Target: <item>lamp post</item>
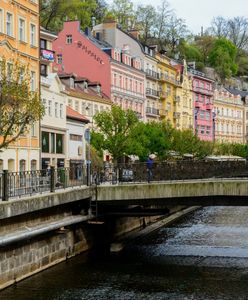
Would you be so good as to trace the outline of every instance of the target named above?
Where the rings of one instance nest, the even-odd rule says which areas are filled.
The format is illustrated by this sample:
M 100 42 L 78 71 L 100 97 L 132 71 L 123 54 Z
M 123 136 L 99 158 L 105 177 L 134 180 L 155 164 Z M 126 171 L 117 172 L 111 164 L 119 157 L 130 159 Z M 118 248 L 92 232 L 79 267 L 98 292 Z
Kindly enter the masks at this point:
M 195 128 L 195 134 L 197 137 L 197 120 L 199 109 L 200 108 L 195 108 L 194 110 L 194 114 Z
M 88 127 L 86 130 L 85 128 L 85 132 L 84 135 L 85 139 L 88 144 L 88 149 L 87 166 L 87 185 L 90 186 L 91 184 L 90 175 L 91 177 L 91 162 L 90 149 L 90 145 L 91 135 L 90 130 Z

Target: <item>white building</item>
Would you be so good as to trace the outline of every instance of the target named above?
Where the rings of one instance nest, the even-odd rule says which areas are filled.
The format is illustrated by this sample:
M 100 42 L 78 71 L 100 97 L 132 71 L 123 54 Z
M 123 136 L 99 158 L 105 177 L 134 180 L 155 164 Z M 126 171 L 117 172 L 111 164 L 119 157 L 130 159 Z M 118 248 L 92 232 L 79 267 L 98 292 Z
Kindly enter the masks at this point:
M 45 107 L 45 115 L 41 122 L 41 164 L 42 162 L 41 168 L 46 169 L 49 165 L 53 165 L 56 168 L 68 166 L 65 160 L 67 156 L 66 129 L 66 97 L 63 91 L 64 88 L 60 81 L 59 77 L 54 73 L 50 73 L 46 78 L 46 83 L 42 81 L 41 92 L 41 96 L 43 103 Z
M 67 149 L 68 149 L 67 153 L 67 157 L 69 164 L 70 168 L 74 169 L 73 173 L 76 179 L 79 177 L 82 171 L 82 168 L 85 163 L 86 159 L 86 142 L 84 137 L 85 133 L 86 125 L 89 121 L 88 119 L 76 111 L 71 108 L 72 107 L 67 106 L 66 110 L 66 114 L 67 122 L 66 120 L 67 130 Z

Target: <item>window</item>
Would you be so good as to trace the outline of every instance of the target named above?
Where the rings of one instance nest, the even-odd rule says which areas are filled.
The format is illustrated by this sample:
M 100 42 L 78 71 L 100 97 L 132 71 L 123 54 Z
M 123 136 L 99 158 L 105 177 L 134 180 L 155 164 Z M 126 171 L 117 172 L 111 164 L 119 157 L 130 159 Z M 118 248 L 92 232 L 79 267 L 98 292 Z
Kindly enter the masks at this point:
M 30 43 L 32 46 L 36 46 L 36 25 L 32 24 L 30 24 Z
M 49 153 L 49 133 L 47 132 L 42 131 L 42 152 L 47 153 Z
M 45 113 L 46 115 L 47 107 L 46 99 L 42 99 L 43 104 L 45 111 Z
M 66 35 L 66 43 L 68 44 L 72 44 L 72 35 Z
M 12 76 L 12 73 L 13 67 L 12 63 L 7 63 L 7 79 L 10 80 L 11 80 Z
M 46 78 L 47 74 L 47 65 L 43 64 L 41 64 L 40 67 L 40 75 L 45 76 Z
M 34 71 L 31 71 L 31 91 L 35 91 L 36 87 L 36 80 L 35 79 L 36 75 Z
M 4 19 L 3 18 L 3 11 L 4 10 L 0 9 L 0 32 L 4 32 L 3 23 Z
M 57 62 L 58 64 L 62 64 L 63 62 L 62 54 L 58 54 L 57 57 Z
M 43 39 L 40 39 L 40 48 L 42 49 L 46 49 L 47 47 L 47 41 Z
M 201 110 L 200 113 L 200 119 L 204 119 L 205 117 L 205 112 Z
M 82 102 L 81 107 L 81 113 L 84 114 L 86 113 L 86 107 L 84 102 Z
M 205 133 L 205 126 L 200 126 L 200 133 L 203 134 Z
M 36 125 L 34 122 L 31 126 L 31 136 L 34 137 L 37 135 L 36 132 Z
M 20 18 L 19 19 L 19 40 L 23 42 L 25 42 L 25 20 Z
M 51 133 L 50 135 L 51 145 L 51 153 L 55 153 L 55 133 Z
M 60 118 L 63 118 L 63 104 L 60 104 Z
M 58 115 L 58 104 L 59 103 L 55 102 L 55 116 L 57 119 Z
M 35 160 L 31 160 L 31 171 L 33 171 L 37 170 L 37 161 Z
M 63 152 L 63 135 L 61 134 L 56 134 L 56 153 L 58 153 L 62 154 Z
M 48 115 L 51 116 L 52 116 L 52 102 L 50 99 L 48 102 Z
M 79 111 L 79 102 L 77 101 L 75 101 L 75 111 Z
M 71 107 L 72 107 L 72 100 L 70 98 L 68 101 L 68 106 Z
M 210 126 L 207 126 L 206 133 L 208 136 L 211 132 L 211 130 Z
M 6 34 L 10 36 L 13 36 L 13 15 L 11 13 L 7 13 L 6 18 Z
M 77 141 L 81 142 L 82 140 L 82 135 L 70 134 L 70 140 L 73 141 Z

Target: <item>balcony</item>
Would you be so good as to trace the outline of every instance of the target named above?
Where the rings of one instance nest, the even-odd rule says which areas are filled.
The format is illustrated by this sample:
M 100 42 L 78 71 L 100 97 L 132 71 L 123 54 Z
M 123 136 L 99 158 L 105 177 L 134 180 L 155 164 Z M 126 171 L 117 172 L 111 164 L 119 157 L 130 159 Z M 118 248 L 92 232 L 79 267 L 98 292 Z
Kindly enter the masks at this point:
M 159 112 L 160 116 L 163 117 L 167 116 L 168 114 L 168 110 L 166 109 L 160 109 Z
M 159 96 L 159 92 L 156 90 L 150 88 L 146 88 L 146 95 L 151 97 L 158 98 Z
M 156 72 L 152 70 L 148 69 L 146 69 L 146 76 L 152 79 L 158 80 L 159 76 L 160 75 Z
M 213 104 L 211 103 L 207 103 L 206 106 L 206 110 L 212 110 L 213 108 Z
M 147 107 L 146 110 L 146 114 L 148 115 L 155 116 L 159 116 L 159 109 L 151 107 Z
M 174 102 L 179 103 L 180 103 L 180 96 L 174 96 L 173 99 Z
M 213 95 L 213 90 L 207 89 L 206 89 L 202 87 L 193 86 L 193 91 L 196 92 L 207 95 L 211 95 L 209 96 Z
M 167 82 L 171 83 L 175 85 L 180 85 L 180 81 L 176 80 L 174 76 L 170 76 L 166 74 L 161 73 L 159 77 L 159 80 L 163 82 Z
M 41 60 L 52 62 L 54 62 L 55 58 L 55 52 L 51 50 L 45 49 L 41 49 L 40 52 L 40 56 Z
M 195 108 L 200 108 L 198 109 L 202 108 L 203 104 L 202 102 L 196 101 L 195 104 Z
M 180 117 L 180 113 L 178 112 L 174 112 L 173 115 L 174 120 L 175 119 L 179 119 Z

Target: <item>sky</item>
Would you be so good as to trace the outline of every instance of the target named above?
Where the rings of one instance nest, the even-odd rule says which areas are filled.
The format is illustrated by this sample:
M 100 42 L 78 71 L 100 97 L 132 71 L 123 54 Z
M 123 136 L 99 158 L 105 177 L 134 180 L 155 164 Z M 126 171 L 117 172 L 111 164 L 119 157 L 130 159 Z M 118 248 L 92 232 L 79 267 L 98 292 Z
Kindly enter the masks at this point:
M 236 16 L 241 16 L 248 17 L 247 0 L 167 0 L 171 7 L 175 12 L 177 17 L 185 20 L 188 27 L 194 34 L 198 34 L 201 30 L 201 25 L 205 29 L 210 26 L 212 19 L 220 15 L 226 18 L 232 18 Z M 150 4 L 156 7 L 161 4 L 161 0 L 131 0 L 135 4 L 141 4 L 146 5 Z M 106 0 L 107 3 L 111 4 L 112 0 Z

